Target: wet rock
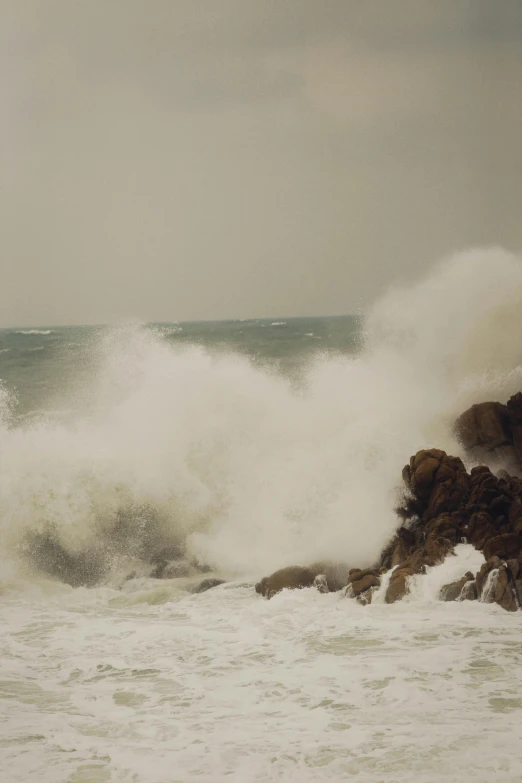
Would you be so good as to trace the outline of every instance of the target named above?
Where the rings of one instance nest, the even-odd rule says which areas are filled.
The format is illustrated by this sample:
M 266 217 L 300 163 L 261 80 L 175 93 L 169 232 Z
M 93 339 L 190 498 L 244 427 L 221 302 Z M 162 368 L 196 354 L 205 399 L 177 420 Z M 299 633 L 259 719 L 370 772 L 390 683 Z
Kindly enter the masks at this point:
M 507 409 L 512 439 L 515 451 L 520 465 L 522 465 L 522 393 L 520 392 L 511 397 L 507 403 Z
M 442 587 L 439 594 L 440 600 L 448 602 L 458 600 L 461 596 L 465 585 L 470 582 L 474 583 L 474 575 L 469 572 L 464 576 L 458 580 Z
M 205 592 L 213 588 L 225 583 L 225 580 L 214 578 L 208 578 L 203 580 L 195 587 L 191 591 L 192 593 L 197 594 Z
M 308 568 L 299 566 L 290 566 L 277 571 L 270 576 L 262 579 L 255 587 L 256 592 L 269 599 L 284 589 L 302 589 L 313 585 L 316 574 Z
M 407 593 L 409 591 L 407 581 L 415 572 L 414 568 L 410 565 L 399 566 L 392 574 L 385 596 L 385 603 L 390 604 L 402 599 Z
M 348 579 L 348 583 L 353 583 L 361 580 L 365 577 L 370 575 L 376 577 L 380 577 L 380 570 L 373 568 L 368 568 L 364 569 L 351 569 Z
M 520 497 L 516 497 L 511 504 L 508 510 L 508 520 L 512 528 L 514 533 L 522 535 L 522 501 Z
M 414 512 L 425 520 L 433 519 L 443 513 L 455 511 L 466 502 L 469 494 L 469 478 L 461 459 L 449 456 L 443 451 L 436 449 L 418 451 L 411 459 L 409 464 L 403 469 L 403 478 L 412 496 L 403 511 L 403 515 L 409 513 Z
M 484 555 L 487 560 L 494 556 L 500 557 L 505 559 L 512 558 L 518 558 L 522 549 L 522 538 L 514 534 L 506 534 L 493 537 L 487 540 L 483 549 Z
M 470 520 L 465 530 L 466 541 L 474 545 L 476 549 L 482 550 L 487 540 L 494 537 L 497 532 L 488 513 L 484 511 L 478 512 L 471 515 Z
M 476 577 L 476 582 L 479 599 L 485 603 L 496 603 L 508 611 L 517 611 L 519 604 L 517 591 L 517 587 L 506 564 L 499 558 L 494 556 L 484 563 Z
M 425 554 L 424 561 L 425 565 L 434 566 L 442 563 L 448 554 L 454 552 L 453 542 L 449 538 L 433 535 L 428 537 L 424 548 Z
M 378 588 L 379 587 L 375 586 L 361 593 L 356 596 L 356 600 L 363 606 L 371 604 L 372 602 L 373 595 Z
M 308 566 L 309 570 L 313 572 L 315 576 L 321 575 L 325 577 L 329 592 L 336 592 L 342 589 L 347 585 L 350 571 L 349 567 L 344 563 L 328 561 L 319 561 Z
M 503 446 L 508 446 L 512 444 L 512 436 L 507 407 L 497 402 L 485 402 L 472 406 L 461 415 L 455 423 L 455 433 L 465 448 L 478 454 L 486 452 L 491 452 Z
M 512 559 L 508 559 L 506 563 L 507 568 L 508 568 L 510 573 L 513 580 L 516 580 L 521 572 L 520 561 L 514 558 Z
M 376 575 L 371 573 L 367 573 L 361 577 L 361 578 L 351 582 L 351 586 L 355 597 L 359 596 L 360 594 L 364 593 L 373 587 L 379 587 L 381 583 L 380 578 Z
M 321 593 L 325 594 L 330 592 L 327 580 L 325 574 L 317 574 L 314 579 L 313 586 Z
M 478 593 L 476 583 L 474 580 L 471 580 L 466 582 L 463 586 L 460 596 L 460 601 L 469 600 L 478 600 Z
M 508 611 L 518 611 L 517 601 L 508 576 L 508 571 L 506 567 L 502 567 L 499 572 L 493 595 L 493 601 Z

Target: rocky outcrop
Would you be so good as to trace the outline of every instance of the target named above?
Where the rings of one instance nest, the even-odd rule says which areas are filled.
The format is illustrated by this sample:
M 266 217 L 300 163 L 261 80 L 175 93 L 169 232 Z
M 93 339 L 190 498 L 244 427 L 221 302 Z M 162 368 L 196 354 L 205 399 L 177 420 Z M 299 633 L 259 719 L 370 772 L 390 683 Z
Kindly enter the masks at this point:
M 285 589 L 300 589 L 312 586 L 316 575 L 313 571 L 306 567 L 296 566 L 291 566 L 277 571 L 268 577 L 265 577 L 255 586 L 256 592 L 269 599 L 278 593 Z
M 345 595 L 352 598 L 356 598 L 358 602 L 364 605 L 372 602 L 372 597 L 375 592 L 381 585 L 381 574 L 380 570 L 373 568 L 365 569 L 350 569 Z
M 472 458 L 477 461 L 488 461 L 493 457 L 508 470 L 519 472 L 522 468 L 522 392 L 510 398 L 506 405 L 496 402 L 486 402 L 473 405 L 458 418 L 455 424 L 455 433 Z
M 336 592 L 346 587 L 349 575 L 349 568 L 345 564 L 320 561 L 307 566 L 292 566 L 277 571 L 268 577 L 264 577 L 255 587 L 257 593 L 269 598 L 284 589 L 300 589 L 313 586 L 321 592 Z
M 458 580 L 443 587 L 440 596 L 443 601 L 477 600 L 487 603 L 495 602 L 510 612 L 522 607 L 522 478 L 502 470 L 496 474 L 486 465 L 476 466 L 468 472 L 462 460 L 439 449 L 424 449 L 412 456 L 402 473 L 405 489 L 403 500 L 397 512 L 403 523 L 383 551 L 377 563 L 370 568 L 337 571 L 337 576 L 317 576 L 327 569 L 324 564 L 284 569 L 262 580 L 255 589 L 269 598 L 281 589 L 311 586 L 314 582 L 319 589 L 339 589 L 346 584 L 346 594 L 367 605 L 381 585 L 382 573 L 391 570 L 384 597 L 385 603 L 394 603 L 407 595 L 411 577 L 443 562 L 459 543 L 468 542 L 483 553 L 486 561 L 477 575 L 468 573 Z M 494 457 L 522 472 L 522 392 L 510 399 L 506 405 L 496 402 L 475 404 L 457 419 L 454 430 L 472 457 Z

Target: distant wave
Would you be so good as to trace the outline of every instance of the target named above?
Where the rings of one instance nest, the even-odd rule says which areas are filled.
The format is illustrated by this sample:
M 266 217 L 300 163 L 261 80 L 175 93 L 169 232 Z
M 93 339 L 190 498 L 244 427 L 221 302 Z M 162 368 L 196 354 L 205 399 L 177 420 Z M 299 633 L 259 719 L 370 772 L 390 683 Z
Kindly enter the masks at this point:
M 32 335 L 49 335 L 56 332 L 50 329 L 46 330 L 30 329 L 32 330 L 21 330 L 15 331 L 15 334 L 18 334 L 27 336 Z
M 3 353 L 8 352 L 11 350 L 8 348 L 2 348 L 4 349 L 0 349 L 0 354 Z
M 277 321 L 271 323 L 271 326 L 286 326 L 288 322 L 284 321 Z

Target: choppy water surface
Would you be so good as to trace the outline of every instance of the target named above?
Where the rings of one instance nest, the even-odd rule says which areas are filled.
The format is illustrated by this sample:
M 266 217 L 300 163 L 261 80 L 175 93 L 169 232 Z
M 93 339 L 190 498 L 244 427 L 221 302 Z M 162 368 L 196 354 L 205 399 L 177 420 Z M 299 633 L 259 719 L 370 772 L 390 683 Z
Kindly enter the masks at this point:
M 389 293 L 368 312 L 363 329 L 356 318 L 283 320 L 125 327 L 15 328 L 0 331 L 0 776 L 7 783 L 184 783 L 188 781 L 359 781 L 363 783 L 518 783 L 522 778 L 522 612 L 509 614 L 496 606 L 468 602 L 445 604 L 438 601 L 439 587 L 480 566 L 482 556 L 464 544 L 443 565 L 412 581 L 410 596 L 398 605 L 385 606 L 381 590 L 367 608 L 339 594 L 322 595 L 311 589 L 278 595 L 269 602 L 254 593 L 253 582 L 278 567 L 330 558 L 361 567 L 375 559 L 398 524 L 394 512 L 403 464 L 420 448 L 435 446 L 466 459 L 451 429 L 455 416 L 475 401 L 506 398 L 522 388 L 522 261 L 497 250 L 451 258 L 423 282 Z M 189 593 L 202 574 L 167 580 L 150 579 L 152 559 L 165 547 L 182 547 L 187 562 L 228 581 L 204 594 Z
M 337 595 L 323 596 L 311 590 L 279 595 L 268 603 L 255 595 L 251 587 L 230 584 L 201 595 L 187 595 L 171 584 L 130 583 L 123 592 L 101 589 L 90 591 L 34 585 L 31 595 L 3 597 L 1 694 L 3 779 L 10 781 L 136 781 L 163 783 L 194 780 L 289 781 L 345 780 L 405 782 L 517 780 L 521 779 L 522 617 L 490 606 L 412 602 L 399 605 L 362 607 Z

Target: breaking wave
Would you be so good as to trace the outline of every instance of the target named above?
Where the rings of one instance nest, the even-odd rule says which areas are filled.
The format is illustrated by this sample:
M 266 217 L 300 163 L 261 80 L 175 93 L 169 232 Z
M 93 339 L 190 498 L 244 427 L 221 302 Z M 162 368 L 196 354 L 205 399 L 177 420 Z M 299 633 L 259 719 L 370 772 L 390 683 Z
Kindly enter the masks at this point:
M 394 508 L 402 466 L 418 448 L 434 446 L 462 454 L 451 430 L 455 416 L 472 403 L 487 399 L 504 399 L 522 387 L 522 322 L 519 316 L 522 296 L 522 261 L 501 250 L 476 250 L 444 260 L 422 281 L 389 291 L 366 315 L 363 351 L 355 357 L 321 354 L 308 365 L 304 385 L 298 389 L 280 375 L 254 367 L 244 356 L 211 353 L 198 346 L 171 346 L 160 333 L 137 327 L 118 327 L 96 344 L 97 369 L 85 394 L 90 408 L 66 422 L 42 419 L 15 425 L 7 398 L 1 404 L 0 496 L 2 500 L 1 533 L 8 553 L 2 569 L 37 568 L 75 585 L 119 578 L 133 568 L 152 569 L 162 559 L 179 557 L 227 573 L 255 578 L 272 568 L 331 557 L 360 565 L 373 561 L 396 526 Z

